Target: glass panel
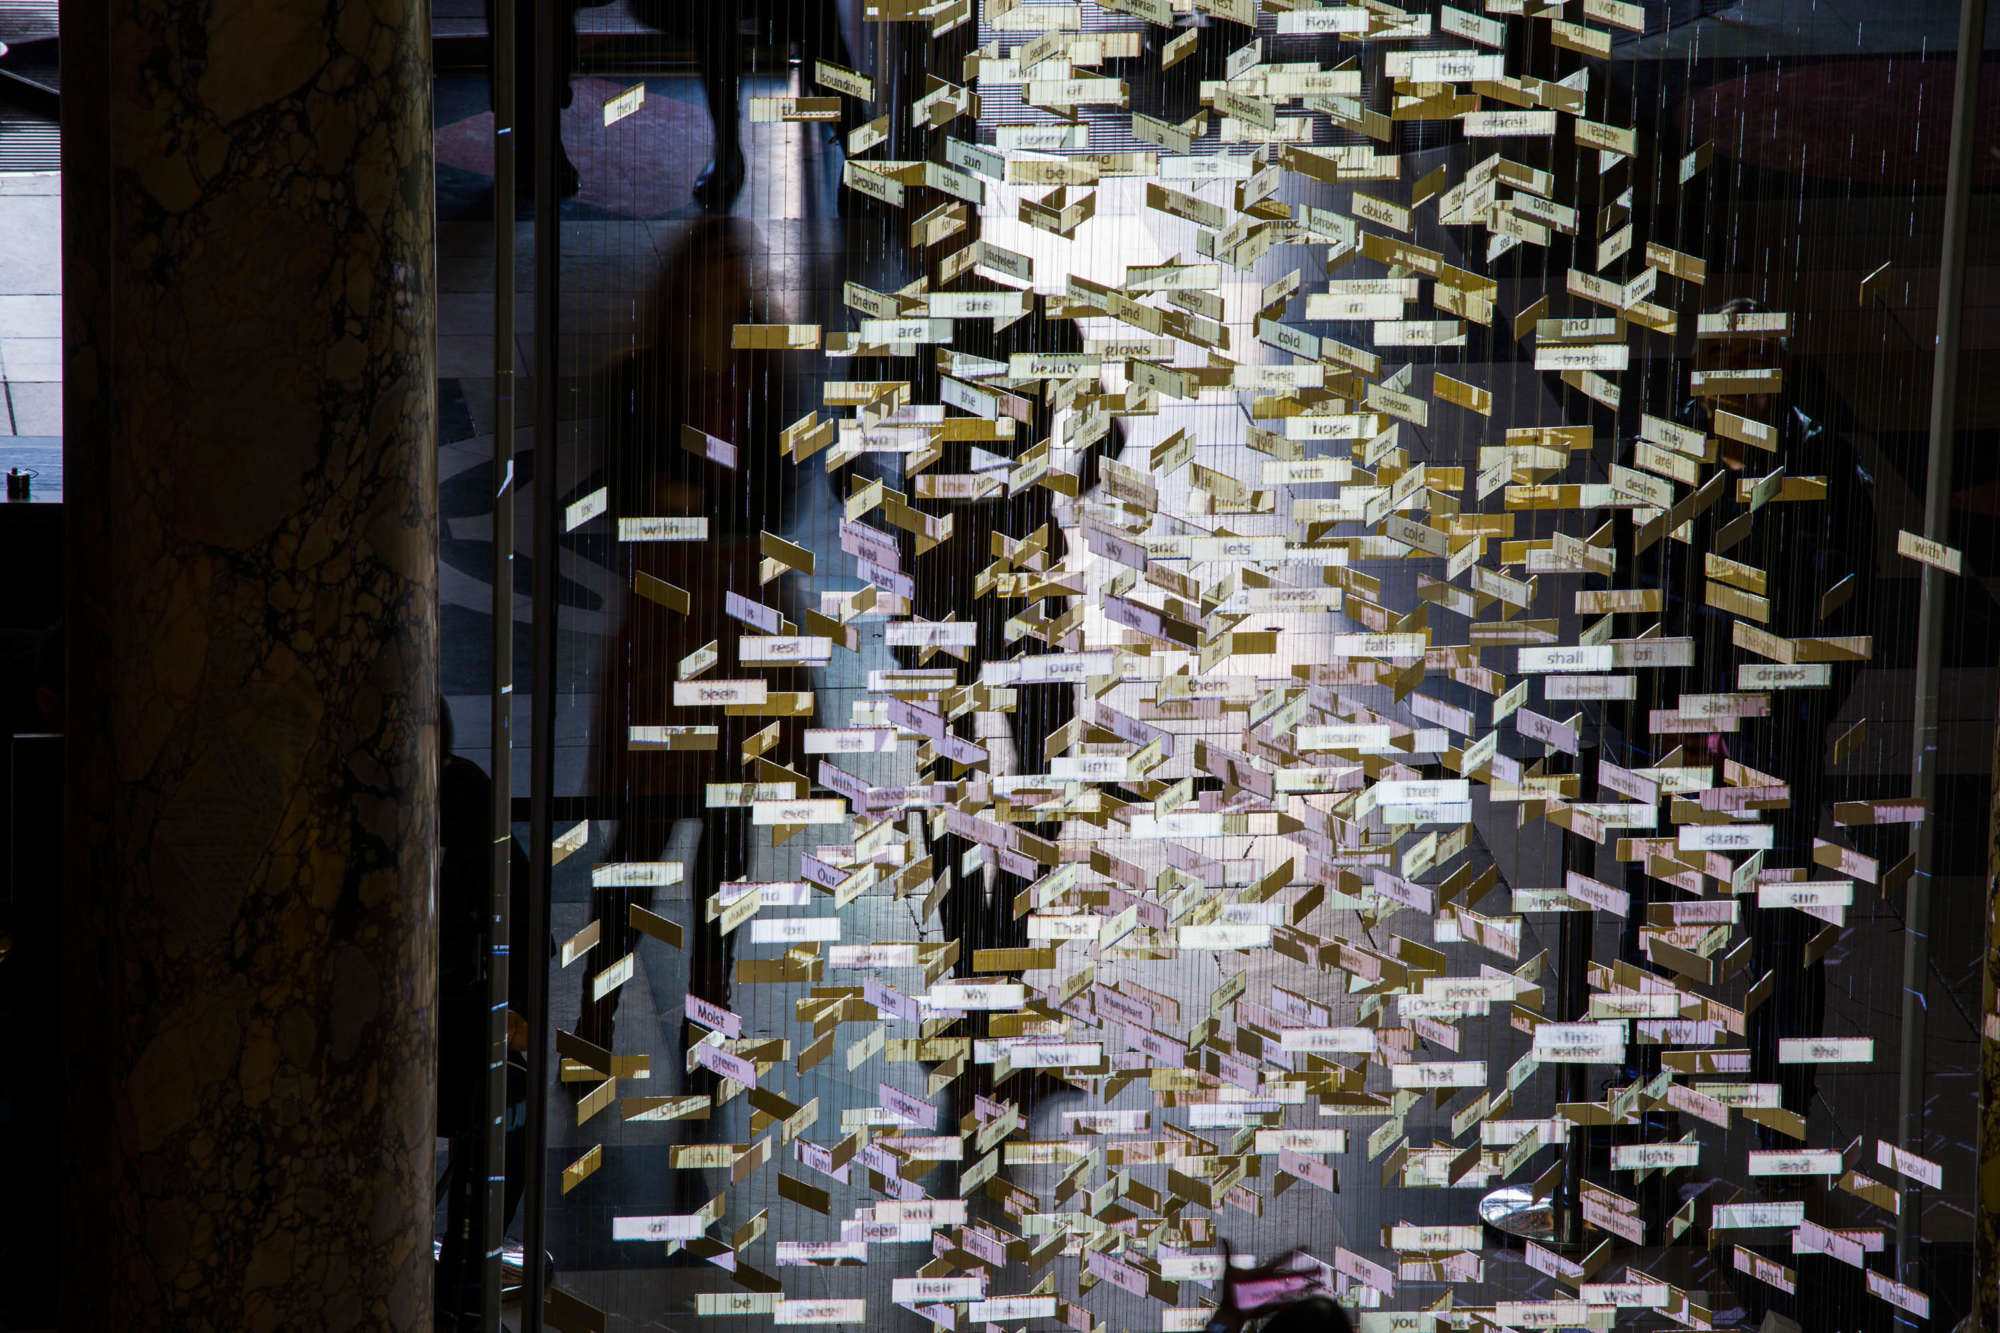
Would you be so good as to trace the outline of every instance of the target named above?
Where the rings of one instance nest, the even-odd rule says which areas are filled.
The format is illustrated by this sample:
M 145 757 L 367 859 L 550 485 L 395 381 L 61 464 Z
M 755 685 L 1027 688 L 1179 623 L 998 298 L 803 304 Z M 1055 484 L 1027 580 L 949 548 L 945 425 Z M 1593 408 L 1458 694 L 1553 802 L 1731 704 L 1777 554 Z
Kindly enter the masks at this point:
M 502 737 L 495 748 L 496 701 L 512 723 L 512 682 L 526 664 L 527 624 L 509 625 L 516 586 L 525 605 L 530 531 L 516 526 L 510 445 L 524 450 L 523 467 L 532 467 L 529 398 L 516 403 L 531 309 L 523 299 L 518 313 L 498 298 L 503 291 L 525 294 L 532 255 L 532 157 L 502 152 L 533 95 L 531 5 L 520 5 L 521 28 L 493 41 L 493 5 L 443 0 L 432 8 L 438 229 L 438 333 L 440 680 L 444 711 L 439 881 L 438 1328 L 492 1328 L 502 1302 L 520 1288 L 528 1112 L 527 1015 L 535 974 L 517 965 L 498 975 L 510 955 L 532 957 L 525 833 L 497 845 L 492 831 L 512 824 L 511 796 L 526 796 L 529 774 Z M 495 50 L 511 81 L 490 80 Z M 506 866 L 505 898 L 495 901 L 495 874 Z
M 1200 1328 L 1221 1256 L 1287 1253 L 1367 1328 L 1621 1324 L 1951 1325 L 1969 1308 L 1985 811 L 1992 787 L 1991 451 L 1985 207 L 1972 208 L 1956 431 L 1930 432 L 1957 38 L 1952 6 L 1646 3 L 1295 6 L 1251 0 L 646 5 L 565 9 L 563 155 L 555 440 L 519 473 L 557 511 L 554 679 L 531 684 L 555 715 L 552 948 L 547 1231 L 559 1328 L 694 1322 Z M 1937 729 L 1920 785 L 1913 726 L 1925 706 Z

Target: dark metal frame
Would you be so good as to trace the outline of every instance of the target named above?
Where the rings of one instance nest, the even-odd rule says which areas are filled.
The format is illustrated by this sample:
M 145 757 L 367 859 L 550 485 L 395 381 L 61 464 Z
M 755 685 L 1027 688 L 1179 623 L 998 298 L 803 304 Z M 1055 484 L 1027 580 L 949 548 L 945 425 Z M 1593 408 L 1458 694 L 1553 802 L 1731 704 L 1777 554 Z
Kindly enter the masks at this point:
M 484 1096 L 486 1178 L 482 1204 L 468 1247 L 481 1263 L 481 1328 L 499 1328 L 502 1290 L 501 1253 L 508 1221 L 505 1200 L 509 980 L 511 927 L 511 712 L 513 693 L 514 432 L 515 428 L 513 364 L 515 321 L 513 300 L 516 94 L 515 65 L 517 35 L 515 0 L 494 0 L 491 79 L 494 120 L 494 434 L 492 452 L 493 521 L 491 658 L 493 675 L 489 720 L 491 768 L 491 878 L 488 1067 Z
M 1912 740 L 1912 794 L 1926 812 L 1913 834 L 1914 869 L 1905 886 L 1903 974 L 1897 1140 L 1903 1151 L 1922 1152 L 1924 1124 L 1931 878 L 1936 826 L 1936 763 L 1946 586 L 1943 573 L 1927 564 L 1922 567 Z M 1923 536 L 1942 543 L 1947 539 L 1954 458 L 1971 178 L 1987 15 L 1987 0 L 1961 0 L 1953 111 L 1939 275 L 1939 298 L 1933 370 Z M 1896 1270 L 1899 1281 L 1915 1284 L 1921 1246 L 1922 1189 L 1906 1180 L 1896 1220 Z
M 547 1294 L 545 1230 L 547 1129 L 546 1101 L 550 1084 L 549 970 L 538 952 L 550 935 L 556 652 L 557 479 L 555 473 L 559 205 L 555 145 L 560 143 L 556 12 L 550 0 L 535 3 L 534 42 L 534 219 L 533 412 L 536 473 L 534 492 L 531 597 L 532 630 L 531 671 L 533 706 L 530 746 L 531 800 L 528 909 L 533 927 L 526 933 L 537 961 L 527 999 L 529 1111 L 526 1128 L 522 1318 L 524 1329 L 540 1333 Z

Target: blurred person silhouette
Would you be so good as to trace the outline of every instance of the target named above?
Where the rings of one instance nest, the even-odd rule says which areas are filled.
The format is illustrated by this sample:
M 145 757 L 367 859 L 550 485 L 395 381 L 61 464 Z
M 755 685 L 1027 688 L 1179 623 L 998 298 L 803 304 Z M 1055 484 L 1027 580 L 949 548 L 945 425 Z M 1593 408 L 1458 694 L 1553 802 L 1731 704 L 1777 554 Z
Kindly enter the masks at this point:
M 647 342 L 617 359 L 604 376 L 611 512 L 618 518 L 706 515 L 706 541 L 619 542 L 617 555 L 626 588 L 622 620 L 605 669 L 593 730 L 593 780 L 621 811 L 609 859 L 646 862 L 663 857 L 677 820 L 699 819 L 702 831 L 692 860 L 681 869 L 690 909 L 683 934 L 691 995 L 727 1009 L 734 938 L 721 935 L 713 919 L 723 885 L 746 874 L 752 827 L 745 804 L 707 805 L 706 784 L 749 779 L 741 752 L 752 736 L 779 720 L 779 740 L 761 756 L 772 763 L 791 763 L 804 720 L 726 715 L 721 707 L 673 707 L 674 686 L 683 676 L 719 679 L 763 678 L 773 692 L 803 688 L 802 668 L 742 666 L 737 652 L 741 634 L 778 633 L 772 601 L 785 595 L 785 582 L 760 583 L 761 532 L 779 532 L 792 491 L 793 464 L 779 455 L 767 400 L 770 368 L 763 353 L 732 348 L 732 326 L 752 320 L 757 295 L 750 230 L 739 221 L 710 217 L 697 220 L 669 256 L 643 307 Z M 595 972 L 634 950 L 631 907 L 654 909 L 651 887 L 602 886 L 592 896 L 602 933 Z M 696 749 L 634 748 L 629 728 L 660 725 L 714 727 L 713 740 Z M 612 1047 L 620 991 L 583 1004 L 576 1034 L 607 1049 Z M 731 615 L 731 596 L 742 598 L 735 608 L 766 620 L 756 628 Z M 712 645 L 715 662 L 699 670 L 688 659 Z M 690 1076 L 690 1088 L 707 1089 L 713 1082 L 705 1068 Z
M 692 39 L 712 128 L 713 156 L 694 182 L 693 196 L 705 210 L 724 211 L 744 186 L 748 165 L 742 147 L 738 97 L 745 56 L 742 29 L 746 17 L 778 47 L 795 39 L 801 48 L 803 95 L 831 95 L 816 89 L 813 71 L 818 60 L 853 68 L 835 0 L 707 0 L 685 8 L 659 0 L 633 0 L 633 12 L 647 26 Z M 848 99 L 842 98 L 844 124 Z
M 1656 544 L 1667 602 L 1661 634 L 1692 637 L 1696 656 L 1685 691 L 1725 695 L 1738 690 L 1737 664 L 1758 659 L 1736 644 L 1736 621 L 1784 639 L 1868 636 L 1879 646 L 1874 665 L 1900 640 L 1892 627 L 1903 610 L 1879 588 L 1876 479 L 1793 359 L 1789 337 L 1766 326 L 1772 313 L 1754 299 L 1738 297 L 1710 312 L 1730 323 L 1698 337 L 1689 394 L 1674 413 L 1680 422 L 1714 437 L 1718 465 L 1728 476 L 1726 493 L 1692 523 L 1687 543 L 1667 539 Z M 1775 830 L 1765 866 L 1815 871 L 1813 845 L 1830 802 L 1858 796 L 1864 779 L 1833 770 L 1829 731 L 1862 663 L 1834 659 L 1824 686 L 1770 690 L 1769 715 L 1742 718 L 1735 729 L 1647 738 L 1660 751 L 1682 744 L 1691 763 L 1720 767 L 1731 760 L 1788 787 L 1782 803 L 1757 815 Z M 1815 1090 L 1814 1065 L 1778 1061 L 1784 1038 L 1820 1035 L 1825 1011 L 1825 961 L 1806 962 L 1804 950 L 1827 924 L 1795 908 L 1759 909 L 1749 908 L 1753 978 L 1772 975 L 1772 993 L 1748 1018 L 1752 1079 L 1781 1085 L 1784 1108 L 1804 1116 Z M 1745 610 L 1725 610 L 1708 592 L 1711 556 L 1762 574 L 1762 587 Z M 1774 500 L 1760 506 L 1738 494 L 1739 484 L 1781 470 L 1789 477 L 1824 477 L 1824 500 Z M 1879 839 L 1889 830 L 1843 830 L 1849 842 Z
M 1048 774 L 1050 739 L 1077 714 L 1076 682 L 1034 678 L 1034 660 L 1063 650 L 1076 631 L 1053 632 L 1071 606 L 1071 598 L 1039 581 L 1068 554 L 1067 506 L 1054 487 L 1035 481 L 1010 491 L 1010 474 L 1027 452 L 1049 444 L 1055 413 L 1036 382 L 1010 380 L 999 370 L 1013 354 L 1082 352 L 1084 346 L 1076 321 L 1052 319 L 1033 309 L 1004 330 L 993 330 L 990 320 L 962 321 L 954 347 L 989 364 L 959 369 L 967 383 L 995 390 L 1020 417 L 1011 440 L 982 442 L 945 438 L 930 473 L 973 477 L 984 489 L 976 499 L 911 498 L 912 507 L 928 515 L 951 518 L 953 536 L 920 554 L 903 533 L 912 617 L 919 621 L 971 620 L 973 645 L 962 664 L 950 656 L 933 657 L 928 666 L 958 665 L 965 685 L 979 680 L 987 668 L 1014 661 L 1025 679 L 998 688 L 1013 691 L 1013 708 L 968 711 L 948 724 L 954 735 L 987 751 L 984 780 L 940 759 L 941 776 L 988 782 Z M 975 980 L 979 951 L 1027 948 L 1026 912 L 1016 912 L 1016 898 L 1033 880 L 1055 868 L 1013 849 L 985 848 L 984 866 L 966 867 L 976 841 L 948 828 L 928 842 L 934 873 L 947 883 L 937 911 L 944 939 L 960 944 L 955 975 Z M 1080 449 L 1051 456 L 1049 482 L 1082 496 L 1096 487 L 1103 452 L 1117 449 L 1123 431 L 1114 421 L 1102 436 Z M 974 1063 L 952 1084 L 955 1117 L 962 1119 L 973 1095 L 993 1093 L 993 1067 Z M 1067 1089 L 1050 1070 L 1025 1070 L 1007 1086 L 1031 1097 Z M 1054 821 L 1025 821 L 1008 825 L 1051 845 L 1061 827 Z M 1055 798 L 1063 784 L 1050 782 L 1016 793 L 1023 802 Z M 984 1014 L 970 1015 L 971 1036 L 985 1036 Z
M 1326 1291 L 1321 1278 L 1321 1267 L 1298 1247 L 1268 1262 L 1238 1266 L 1232 1246 L 1224 1239 L 1221 1290 L 1203 1333 L 1239 1333 L 1251 1321 L 1263 1320 L 1261 1333 L 1351 1333 L 1352 1325 L 1346 1311 Z
M 1034 679 L 1032 660 L 1061 650 L 1061 640 L 1049 642 L 1048 627 L 1071 609 L 1071 598 L 1052 588 L 1036 589 L 1037 577 L 1061 564 L 1069 549 L 1055 491 L 1035 482 L 1007 495 L 1008 474 L 1021 453 L 1047 440 L 1047 408 L 1039 399 L 1004 457 L 961 444 L 967 471 L 996 489 L 988 498 L 936 506 L 954 518 L 954 538 L 911 560 L 917 620 L 969 619 L 976 624 L 974 666 L 1019 662 L 1024 678 L 1009 686 L 1014 692 L 1013 710 L 976 712 L 964 718 L 973 739 L 990 751 L 992 775 L 1021 778 L 1049 772 L 1048 740 L 1076 714 L 1074 682 Z M 1002 886 L 1026 888 L 1026 879 L 1005 869 L 993 892 L 983 894 L 984 908 L 974 910 L 969 892 L 947 894 L 942 911 L 947 936 L 964 938 L 966 949 L 1020 947 L 1026 944 L 1024 920 L 1015 916 Z M 1079 493 L 1095 487 L 1100 446 L 1082 450 L 1074 476 Z M 1044 345 L 1068 346 L 1073 340 L 1059 335 L 1074 325 L 1049 324 L 1042 332 Z M 1022 576 L 1025 586 L 1010 588 L 998 583 L 980 592 L 984 577 Z M 1044 824 L 1024 824 L 1023 829 L 1050 834 L 1054 829 Z M 951 470 L 952 444 L 937 469 Z
M 516 196 L 531 199 L 536 175 L 533 166 L 540 135 L 535 110 L 536 68 L 535 3 L 552 3 L 555 15 L 556 43 L 556 101 L 559 109 L 568 109 L 574 100 L 572 84 L 577 48 L 576 12 L 579 8 L 600 6 L 610 0 L 517 0 L 515 30 L 515 112 Z M 555 144 L 557 197 L 568 198 L 579 193 L 580 175 L 561 141 L 559 117 Z M 495 32 L 495 0 L 483 0 L 488 34 Z
M 436 1327 L 440 1330 L 477 1329 L 483 1266 L 467 1247 L 472 1221 L 484 1207 L 489 1170 L 482 1095 L 490 1060 L 488 990 L 492 952 L 493 785 L 489 776 L 474 762 L 457 753 L 449 706 L 441 708 L 440 732 L 438 921 L 439 925 L 437 1134 L 449 1143 L 444 1180 L 447 1217 L 435 1285 Z M 532 979 L 527 952 L 512 947 L 530 934 L 527 911 L 528 861 L 520 844 L 510 836 L 510 883 L 505 1142 L 504 1227 L 510 1225 L 524 1192 L 528 1087 L 526 1063 L 527 1029 L 521 1016 Z
M 1321 1294 L 1302 1297 L 1285 1303 L 1265 1317 L 1262 1333 L 1352 1333 L 1352 1324 L 1346 1310 L 1329 1296 Z

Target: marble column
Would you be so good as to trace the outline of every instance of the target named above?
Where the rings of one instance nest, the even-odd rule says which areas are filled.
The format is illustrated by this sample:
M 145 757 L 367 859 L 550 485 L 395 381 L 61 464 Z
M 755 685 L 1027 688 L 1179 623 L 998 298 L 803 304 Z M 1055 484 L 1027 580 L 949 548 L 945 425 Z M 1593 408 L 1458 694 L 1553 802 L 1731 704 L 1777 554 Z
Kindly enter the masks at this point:
M 433 186 L 428 5 L 408 0 L 69 0 L 63 30 L 68 649 L 64 1024 L 66 1079 L 64 1327 L 284 1330 L 428 1328 L 432 1258 L 436 695 Z

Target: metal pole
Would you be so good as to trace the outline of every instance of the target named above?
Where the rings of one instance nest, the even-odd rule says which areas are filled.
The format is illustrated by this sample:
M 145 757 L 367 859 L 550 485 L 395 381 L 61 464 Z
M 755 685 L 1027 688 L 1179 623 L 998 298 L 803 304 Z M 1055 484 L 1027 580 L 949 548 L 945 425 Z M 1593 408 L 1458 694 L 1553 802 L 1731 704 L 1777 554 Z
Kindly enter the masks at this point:
M 490 815 L 492 829 L 488 1051 L 489 1069 L 482 1109 L 486 1116 L 484 1204 L 473 1234 L 471 1252 L 481 1256 L 481 1328 L 499 1328 L 502 1284 L 501 1256 L 508 1219 L 506 1215 L 507 1020 L 511 929 L 511 744 L 514 510 L 514 309 L 513 304 L 516 88 L 516 0 L 494 0 L 491 40 L 491 80 L 494 117 L 494 436 L 492 449 L 493 533 L 491 608 L 492 691 L 489 700 L 489 742 L 492 795 Z
M 1898 1142 L 1907 1152 L 1922 1150 L 1930 884 L 1935 830 L 1936 752 L 1945 588 L 1938 570 L 1927 565 L 1922 568 L 1912 746 L 1912 793 L 1926 811 L 1913 836 L 1914 869 L 1906 888 Z M 1942 542 L 1948 537 L 1948 509 L 1953 469 L 1956 399 L 1962 323 L 1966 236 L 1980 74 L 1987 13 L 1987 0 L 1961 0 L 1958 53 L 1939 278 L 1939 304 L 1932 386 L 1924 536 Z M 1916 1257 L 1912 1241 L 1921 1242 L 1920 1190 L 1906 1185 L 1896 1223 L 1898 1279 L 1911 1283 Z
M 560 115 L 557 103 L 557 26 L 554 0 L 536 0 L 535 9 L 534 311 L 532 324 L 535 470 L 531 597 L 532 632 L 531 661 L 532 692 L 530 853 L 528 956 L 536 961 L 528 993 L 529 1071 L 524 1242 L 523 1325 L 531 1333 L 540 1333 L 547 1294 L 544 1262 L 547 1107 L 550 1072 L 549 975 L 543 956 L 550 929 L 556 632 L 556 428 L 558 197 L 555 164 L 560 151 Z
M 1593 911 L 1567 911 L 1561 914 L 1558 939 L 1558 1018 L 1565 1022 L 1581 1021 L 1588 1009 L 1587 973 L 1594 916 Z M 1580 1247 L 1583 1241 L 1580 1191 L 1588 1163 L 1588 1129 L 1571 1124 L 1563 1154 L 1565 1164 L 1564 1179 L 1552 1198 L 1554 1239 L 1562 1247 Z M 1559 1067 L 1557 1082 L 1557 1103 L 1588 1101 L 1587 1065 L 1568 1061 Z M 1570 834 L 1563 833 L 1559 863 L 1565 886 L 1574 858 Z

